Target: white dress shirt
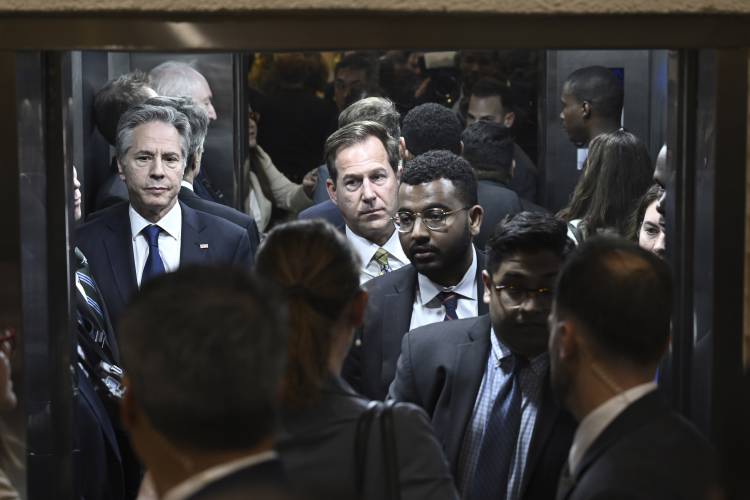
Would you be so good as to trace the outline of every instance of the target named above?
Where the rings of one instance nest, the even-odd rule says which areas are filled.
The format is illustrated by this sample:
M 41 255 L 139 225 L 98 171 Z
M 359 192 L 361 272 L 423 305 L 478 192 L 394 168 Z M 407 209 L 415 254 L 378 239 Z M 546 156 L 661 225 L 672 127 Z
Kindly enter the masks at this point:
M 456 315 L 460 319 L 478 316 L 478 295 L 476 279 L 477 263 L 476 250 L 472 247 L 472 262 L 468 269 L 459 283 L 452 287 L 442 287 L 420 273 L 418 275 L 418 285 L 413 306 L 410 326 L 410 330 L 429 324 L 443 321 L 446 312 L 444 307 L 437 297 L 441 291 L 454 292 L 460 296 L 457 302 Z
M 347 226 L 345 230 L 347 239 L 361 259 L 362 265 L 360 276 L 360 284 L 364 284 L 371 279 L 381 274 L 381 268 L 379 264 L 372 259 L 380 246 L 356 234 Z M 388 252 L 388 262 L 391 271 L 398 269 L 409 263 L 408 259 L 402 248 L 398 235 L 398 231 L 394 229 L 393 233 L 386 243 L 381 247 Z
M 162 229 L 158 238 L 159 252 L 165 268 L 166 272 L 172 272 L 178 269 L 180 261 L 180 253 L 182 220 L 181 205 L 177 202 L 156 224 Z M 143 271 L 149 254 L 148 239 L 140 232 L 146 227 L 152 224 L 135 211 L 131 204 L 129 208 L 133 252 L 137 283 L 140 288 Z
M 276 459 L 278 454 L 275 451 L 272 450 L 245 457 L 207 469 L 191 477 L 167 491 L 161 500 L 181 500 L 191 496 L 210 484 L 243 468 L 253 466 L 268 461 Z
M 193 184 L 189 183 L 191 182 L 185 181 L 184 178 L 181 182 L 181 186 L 184 187 L 188 188 L 189 190 L 194 192 L 194 189 Z
M 657 388 L 657 383 L 649 382 L 631 388 L 611 398 L 589 413 L 580 423 L 576 431 L 568 457 L 568 466 L 573 476 L 581 460 L 591 445 L 612 421 L 634 402 Z

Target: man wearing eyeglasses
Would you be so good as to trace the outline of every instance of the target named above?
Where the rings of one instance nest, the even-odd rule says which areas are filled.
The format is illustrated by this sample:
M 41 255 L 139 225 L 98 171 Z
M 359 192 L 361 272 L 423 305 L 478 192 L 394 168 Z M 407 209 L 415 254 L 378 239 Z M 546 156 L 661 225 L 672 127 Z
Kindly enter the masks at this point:
M 482 273 L 484 303 L 489 304 L 489 313 L 479 317 L 432 324 L 409 332 L 404 336 L 396 376 L 389 393 L 392 399 L 421 405 L 431 417 L 436 435 L 443 445 L 459 490 L 465 499 L 554 499 L 558 478 L 569 449 L 575 426 L 571 416 L 561 410 L 550 389 L 546 318 L 550 312 L 555 279 L 569 248 L 565 224 L 551 215 L 523 211 L 498 225 L 488 243 L 487 268 Z
M 427 324 L 476 316 L 486 312 L 486 305 L 481 302 L 483 256 L 474 249 L 472 238 L 479 231 L 483 210 L 477 203 L 477 183 L 475 174 L 466 160 L 448 151 L 440 150 L 426 152 L 407 162 L 401 177 L 398 198 L 398 207 L 393 218 L 401 244 L 411 264 L 368 283 L 369 303 L 359 345 L 353 348 L 345 365 L 344 376 L 363 394 L 374 399 L 384 399 L 395 373 L 402 337 L 407 331 Z

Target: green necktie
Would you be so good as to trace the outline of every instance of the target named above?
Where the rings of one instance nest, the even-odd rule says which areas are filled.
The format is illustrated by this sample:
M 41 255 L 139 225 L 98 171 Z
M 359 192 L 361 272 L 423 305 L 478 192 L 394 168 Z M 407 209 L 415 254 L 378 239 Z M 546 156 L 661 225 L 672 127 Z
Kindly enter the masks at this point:
M 391 271 L 391 269 L 388 260 L 388 251 L 381 247 L 375 253 L 372 259 L 380 266 L 380 275 L 384 274 Z

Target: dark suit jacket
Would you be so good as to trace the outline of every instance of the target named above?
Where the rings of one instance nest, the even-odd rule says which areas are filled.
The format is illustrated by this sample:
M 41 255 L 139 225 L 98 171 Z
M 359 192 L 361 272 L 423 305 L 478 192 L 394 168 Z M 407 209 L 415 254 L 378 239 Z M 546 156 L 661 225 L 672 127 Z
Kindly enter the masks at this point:
M 537 169 L 533 162 L 518 144 L 514 144 L 514 159 L 516 163 L 516 167 L 513 177 L 509 183 L 509 187 L 516 192 L 519 196 L 532 202 L 536 202 L 537 186 Z
M 413 265 L 408 265 L 369 281 L 366 286 L 369 297 L 363 328 L 356 335 L 356 339 L 345 361 L 342 375 L 359 393 L 371 399 L 382 400 L 387 396 L 389 387 L 396 373 L 396 365 L 401 349 L 401 339 L 410 328 L 412 311 L 418 284 L 417 271 Z M 484 288 L 481 277 L 484 266 L 484 254 L 477 250 L 477 270 L 476 279 L 478 294 L 478 314 L 487 313 L 487 306 L 482 299 Z
M 455 478 L 464 434 L 471 417 L 491 349 L 489 315 L 432 324 L 410 331 L 403 339 L 402 353 L 398 363 L 398 370 L 389 395 L 394 400 L 411 402 L 420 406 L 430 415 L 436 435 L 442 443 Z M 558 477 L 565 462 L 575 429 L 573 417 L 559 407 L 548 384 L 544 389 L 541 407 L 538 414 L 522 482 L 521 499 L 547 500 L 554 497 Z
M 302 211 L 298 215 L 298 219 L 302 220 L 307 219 L 324 219 L 333 225 L 341 231 L 345 231 L 345 222 L 338 207 L 329 199 L 325 201 L 312 206 Z
M 292 485 L 305 498 L 313 500 L 347 500 L 357 498 L 356 487 L 357 464 L 355 458 L 355 440 L 359 419 L 368 407 L 369 400 L 357 394 L 340 378 L 331 376 L 323 383 L 318 400 L 309 407 L 296 411 L 287 409 L 282 412 L 282 432 L 276 446 Z M 393 413 L 400 486 L 403 500 L 440 499 L 456 499 L 456 493 L 446 460 L 434 435 L 428 418 L 422 409 L 410 404 L 394 406 Z M 370 438 L 367 445 L 363 500 L 370 500 L 387 498 L 384 488 L 384 456 L 377 419 L 369 433 Z
M 196 210 L 220 217 L 245 229 L 248 235 L 253 260 L 260 241 L 260 237 L 256 222 L 252 217 L 231 207 L 204 199 L 199 196 L 194 192 L 183 186 L 180 190 L 178 197 L 180 201 L 192 209 Z
M 281 463 L 277 458 L 239 469 L 210 483 L 200 490 L 187 498 L 187 500 L 239 500 L 252 499 L 275 500 L 286 500 L 291 498 L 287 484 L 287 480 Z
M 132 244 L 132 238 L 127 203 L 122 203 L 105 210 L 91 221 L 79 227 L 76 232 L 76 243 L 88 259 L 90 271 L 95 276 L 115 329 L 120 315 L 131 297 L 138 290 Z M 221 218 L 192 209 L 181 203 L 182 225 L 180 266 L 191 264 L 215 264 L 234 265 L 245 270 L 250 270 L 252 259 L 247 233 L 241 228 Z M 200 247 L 207 243 L 207 248 Z
M 585 453 L 571 481 L 561 479 L 557 498 L 566 500 L 603 499 L 672 499 L 695 500 L 707 498 L 707 490 L 713 479 L 713 454 L 709 444 L 685 419 L 673 412 L 663 403 L 661 394 L 655 391 L 641 398 L 626 408 L 599 436 Z
M 508 215 L 517 213 L 523 210 L 522 204 L 519 197 L 515 192 L 500 184 L 486 180 L 480 180 L 478 183 L 478 199 L 479 205 L 483 208 L 484 213 L 479 233 L 474 239 L 474 243 L 478 249 L 484 250 L 488 239 L 493 234 L 495 226 Z

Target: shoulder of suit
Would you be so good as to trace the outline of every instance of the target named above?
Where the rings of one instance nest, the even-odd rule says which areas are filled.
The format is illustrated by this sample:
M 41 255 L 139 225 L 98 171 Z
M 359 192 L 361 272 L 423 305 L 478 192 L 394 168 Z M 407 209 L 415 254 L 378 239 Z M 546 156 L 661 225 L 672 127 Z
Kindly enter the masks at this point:
M 109 223 L 113 220 L 122 217 L 129 219 L 128 214 L 128 209 L 129 203 L 125 201 L 92 213 L 87 216 L 84 223 L 80 225 L 76 228 L 76 234 L 86 234 L 93 230 L 99 230 L 100 227 Z
M 235 222 L 233 222 L 224 217 L 203 210 L 190 208 L 183 204 L 183 222 L 185 214 L 188 214 L 192 213 L 199 221 L 212 230 L 220 232 L 223 235 L 230 236 L 239 235 L 239 236 L 247 234 L 245 228 Z
M 481 316 L 447 321 L 442 321 L 422 326 L 408 332 L 407 334 L 412 341 L 429 344 L 433 343 L 441 345 L 452 342 L 467 342 L 467 332 L 473 329 L 480 320 Z

